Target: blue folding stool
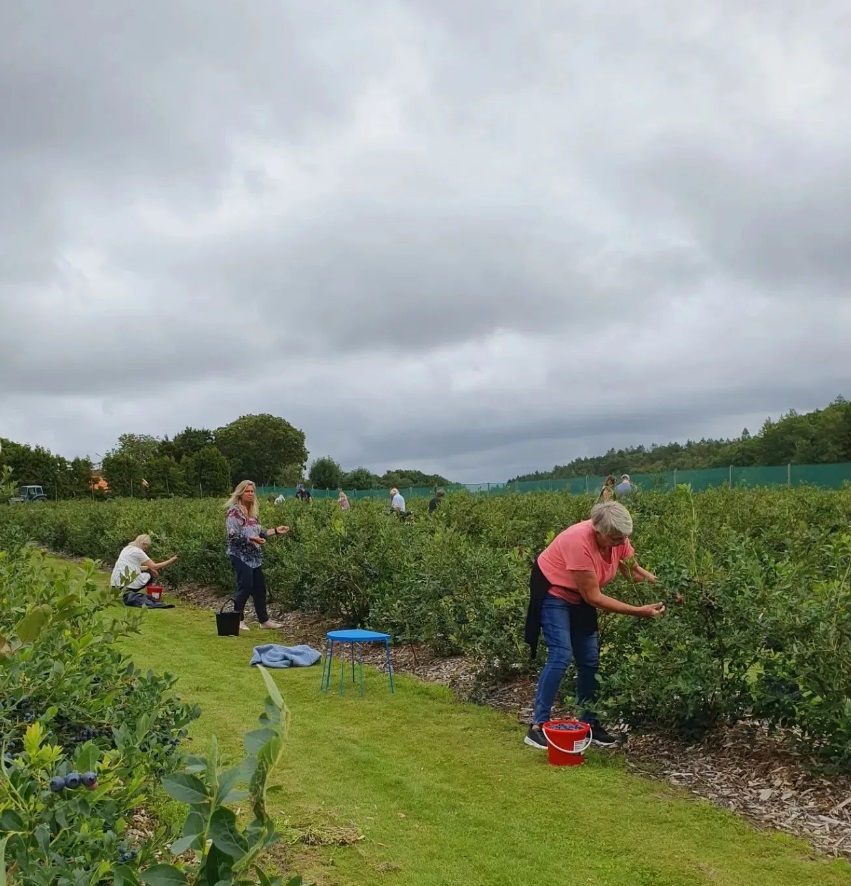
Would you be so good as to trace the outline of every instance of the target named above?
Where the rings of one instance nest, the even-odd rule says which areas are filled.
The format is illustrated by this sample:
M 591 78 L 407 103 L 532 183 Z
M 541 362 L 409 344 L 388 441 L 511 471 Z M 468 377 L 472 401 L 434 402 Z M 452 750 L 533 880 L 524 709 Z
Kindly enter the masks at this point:
M 392 666 L 390 654 L 390 645 L 391 635 L 362 629 L 343 630 L 329 631 L 326 636 L 328 643 L 323 667 L 321 691 L 327 692 L 330 684 L 332 665 L 333 648 L 335 644 L 350 644 L 351 654 L 352 682 L 355 682 L 355 647 L 358 647 L 358 660 L 360 676 L 360 694 L 364 695 L 363 664 L 362 644 L 367 643 L 383 643 L 385 647 L 390 692 L 394 694 L 394 688 Z M 340 678 L 340 694 L 343 695 L 344 683 L 345 656 L 340 656 L 341 667 Z

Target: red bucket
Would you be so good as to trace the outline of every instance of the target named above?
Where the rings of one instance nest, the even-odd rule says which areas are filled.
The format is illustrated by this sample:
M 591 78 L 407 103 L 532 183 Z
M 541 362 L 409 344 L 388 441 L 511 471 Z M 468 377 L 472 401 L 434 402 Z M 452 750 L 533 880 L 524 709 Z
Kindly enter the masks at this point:
M 160 601 L 162 596 L 163 590 L 162 586 L 151 585 L 147 587 L 147 595 L 155 601 Z
M 541 726 L 547 743 L 549 761 L 552 765 L 563 766 L 575 766 L 584 764 L 584 752 L 591 743 L 592 731 L 589 724 L 570 719 L 548 721 Z

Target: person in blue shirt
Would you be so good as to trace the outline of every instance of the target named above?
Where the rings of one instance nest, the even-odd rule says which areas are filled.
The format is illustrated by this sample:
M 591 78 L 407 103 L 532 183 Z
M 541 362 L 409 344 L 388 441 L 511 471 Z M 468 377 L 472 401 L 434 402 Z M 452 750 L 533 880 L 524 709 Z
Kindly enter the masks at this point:
M 631 495 L 633 489 L 630 478 L 628 474 L 623 474 L 620 483 L 615 488 L 615 493 L 617 497 L 623 497 Z

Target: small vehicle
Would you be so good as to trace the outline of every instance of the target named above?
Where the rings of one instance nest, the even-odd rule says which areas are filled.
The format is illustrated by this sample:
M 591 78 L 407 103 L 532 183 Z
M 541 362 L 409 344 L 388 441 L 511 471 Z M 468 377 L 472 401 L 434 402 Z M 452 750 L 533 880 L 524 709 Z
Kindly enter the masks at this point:
M 42 487 L 37 485 L 19 487 L 17 496 L 12 497 L 10 500 L 11 503 L 36 502 L 40 502 L 47 501 L 47 497 L 44 493 Z

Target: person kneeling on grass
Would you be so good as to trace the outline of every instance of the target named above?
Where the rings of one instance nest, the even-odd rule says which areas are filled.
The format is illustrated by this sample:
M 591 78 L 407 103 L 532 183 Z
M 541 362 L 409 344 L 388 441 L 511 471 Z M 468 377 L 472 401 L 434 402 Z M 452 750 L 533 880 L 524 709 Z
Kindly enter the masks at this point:
M 577 700 L 581 721 L 591 724 L 593 744 L 611 747 L 617 740 L 596 719 L 592 709 L 596 694 L 599 655 L 597 609 L 644 618 L 654 618 L 662 615 L 666 608 L 661 602 L 638 607 L 620 601 L 603 593 L 601 589 L 619 572 L 626 578 L 656 583 L 656 576 L 636 564 L 629 537 L 633 529 L 632 517 L 623 505 L 612 501 L 603 501 L 592 507 L 590 519 L 575 524 L 562 531 L 538 557 L 530 575 L 530 598 L 524 636 L 534 658 L 541 629 L 548 649 L 547 660 L 538 682 L 532 722 L 524 742 L 534 748 L 547 749 L 547 741 L 540 726 L 551 719 L 551 712 L 563 677 L 573 656 L 577 666 Z
M 158 564 L 149 558 L 148 552 L 152 544 L 151 536 L 143 533 L 122 549 L 112 572 L 110 583 L 112 587 L 122 591 L 125 605 L 140 605 L 137 598 L 145 596 L 144 589 L 159 575 L 159 571 L 173 564 L 177 559 L 176 555 Z
M 244 620 L 244 608 L 250 596 L 253 600 L 255 612 L 262 627 L 271 629 L 283 627 L 280 623 L 270 619 L 267 608 L 267 592 L 262 568 L 263 558 L 263 547 L 270 536 L 283 536 L 290 531 L 285 525 L 266 531 L 259 524 L 255 485 L 252 481 L 244 480 L 238 484 L 227 503 L 226 529 L 227 539 L 227 551 L 235 573 L 237 588 L 233 609 L 241 614 L 240 629 L 245 631 L 250 630 Z

